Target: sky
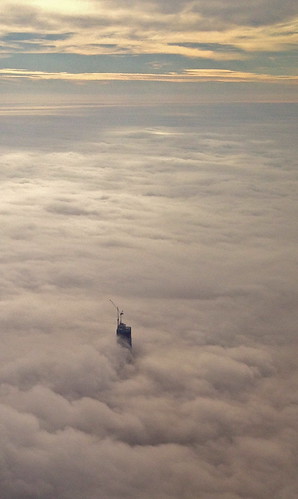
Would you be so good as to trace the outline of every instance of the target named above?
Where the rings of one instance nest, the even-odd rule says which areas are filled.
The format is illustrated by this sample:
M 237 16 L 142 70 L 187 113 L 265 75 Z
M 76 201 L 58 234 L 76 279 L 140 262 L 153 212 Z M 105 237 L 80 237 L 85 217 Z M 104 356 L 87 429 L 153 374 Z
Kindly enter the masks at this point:
M 1 229 L 0 262 L 0 499 L 297 499 L 297 382 L 297 106 L 294 55 L 296 2 L 175 1 L 26 1 L 1 3 L 0 135 Z M 123 320 L 132 327 L 132 352 L 116 343 L 116 315 L 110 299 L 124 311 Z
M 167 100 L 171 102 L 241 101 L 297 102 L 297 30 L 298 8 L 295 0 L 251 0 L 165 0 L 161 2 L 154 0 L 62 0 L 1 0 L 0 40 L 0 78 L 3 104 L 10 104 L 15 101 L 53 104 L 78 97 L 84 102 L 135 102 L 142 103 Z

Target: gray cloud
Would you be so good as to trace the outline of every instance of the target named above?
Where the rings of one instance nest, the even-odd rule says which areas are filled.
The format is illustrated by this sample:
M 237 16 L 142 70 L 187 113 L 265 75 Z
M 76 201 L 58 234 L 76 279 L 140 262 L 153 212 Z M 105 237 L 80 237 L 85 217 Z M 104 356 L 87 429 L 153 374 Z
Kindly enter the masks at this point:
M 7 26 L 11 25 L 19 28 L 23 33 L 24 27 L 36 27 L 38 31 L 43 29 L 48 30 L 54 29 L 55 25 L 52 18 L 47 16 L 41 9 L 37 8 L 27 5 L 21 5 L 17 2 L 14 4 L 9 5 L 4 5 L 3 9 L 3 13 L 5 16 L 5 23 Z
M 206 18 L 217 19 L 224 23 L 230 24 L 258 26 L 281 22 L 283 20 L 289 19 L 297 14 L 297 7 L 292 0 L 287 0 L 281 4 L 278 0 L 273 1 L 265 0 L 255 0 L 249 4 L 243 0 L 239 1 L 235 4 L 235 0 L 230 0 L 223 2 L 220 0 L 213 0 L 209 1 L 199 0 L 193 3 L 193 6 L 194 11 L 202 13 Z
M 289 19 L 297 14 L 297 5 L 291 0 L 287 0 L 281 3 L 277 0 L 254 0 L 248 4 L 245 0 L 238 0 L 236 4 L 234 0 L 228 0 L 223 2 L 222 0 L 198 0 L 194 1 L 184 0 L 166 0 L 161 3 L 153 0 L 145 0 L 144 3 L 149 12 L 156 10 L 165 15 L 168 15 L 186 12 L 187 13 L 199 13 L 203 18 L 200 22 L 200 27 L 205 27 L 211 29 L 218 29 L 225 26 L 236 25 L 250 25 L 255 26 L 266 25 L 284 20 Z M 131 7 L 133 5 L 138 11 L 139 5 L 139 1 L 129 2 L 126 0 L 112 0 L 115 6 Z
M 28 135 L 19 136 L 25 117 L 3 117 L 1 124 L 1 271 L 0 428 L 1 450 L 0 492 L 3 499 L 43 499 L 148 498 L 257 499 L 294 499 L 296 491 L 297 398 L 296 333 L 296 215 L 293 202 L 296 192 L 294 137 L 288 105 L 240 105 L 185 108 L 108 108 L 69 116 L 33 117 L 27 119 Z M 133 354 L 122 350 L 114 341 L 114 312 L 108 300 L 111 296 L 125 310 L 125 320 L 133 326 Z

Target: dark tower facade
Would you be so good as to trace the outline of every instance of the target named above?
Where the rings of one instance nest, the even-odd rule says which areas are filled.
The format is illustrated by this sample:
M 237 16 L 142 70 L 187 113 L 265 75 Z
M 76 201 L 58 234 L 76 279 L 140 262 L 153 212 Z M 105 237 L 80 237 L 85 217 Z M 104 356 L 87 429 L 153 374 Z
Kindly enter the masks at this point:
M 122 322 L 122 318 L 123 312 L 121 312 L 120 315 L 120 319 L 117 325 L 116 336 L 117 334 L 117 339 L 118 343 L 125 347 L 131 348 L 132 346 L 131 331 L 131 327 Z

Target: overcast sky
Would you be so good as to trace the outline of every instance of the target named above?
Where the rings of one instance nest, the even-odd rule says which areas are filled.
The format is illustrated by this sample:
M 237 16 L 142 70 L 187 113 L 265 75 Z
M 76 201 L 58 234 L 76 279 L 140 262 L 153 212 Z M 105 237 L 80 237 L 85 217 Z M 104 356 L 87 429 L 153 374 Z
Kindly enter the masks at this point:
M 297 382 L 297 114 L 294 51 L 295 2 L 237 1 L 181 1 L 30 1 L 1 3 L 0 142 L 1 223 L 0 268 L 0 498 L 10 499 L 297 499 Z M 124 321 L 132 327 L 133 351 L 129 352 L 115 342 L 116 317 L 110 298 L 124 311 Z

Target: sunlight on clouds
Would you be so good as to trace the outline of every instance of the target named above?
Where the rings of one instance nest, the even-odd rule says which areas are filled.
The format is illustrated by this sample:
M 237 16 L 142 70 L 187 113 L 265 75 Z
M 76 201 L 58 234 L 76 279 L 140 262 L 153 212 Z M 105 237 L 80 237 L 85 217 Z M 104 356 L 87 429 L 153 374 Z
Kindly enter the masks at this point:
M 48 12 L 60 14 L 70 14 L 70 15 L 83 13 L 89 13 L 94 12 L 91 0 L 30 0 L 26 0 L 22 3 L 35 8 L 39 8 Z M 13 2 L 11 2 L 5 2 L 9 4 Z
M 154 73 L 71 73 L 63 72 L 55 73 L 39 71 L 32 71 L 20 69 L 0 69 L 0 78 L 7 79 L 11 79 L 26 78 L 34 80 L 56 80 L 79 81 L 154 81 L 181 82 L 199 82 L 203 81 L 232 82 L 259 82 L 276 83 L 281 82 L 294 83 L 298 83 L 298 76 L 279 75 L 261 74 L 228 70 L 200 69 L 187 69 L 181 73 L 166 73 L 162 74 Z
M 297 83 L 297 68 L 294 49 L 298 40 L 296 11 L 287 0 L 280 6 L 274 4 L 268 13 L 268 0 L 254 0 L 255 13 L 249 8 L 244 0 L 239 0 L 236 10 L 232 0 L 201 1 L 177 0 L 158 2 L 154 0 L 68 0 L 64 1 L 36 0 L 5 0 L 1 5 L 3 14 L 0 20 L 0 77 L 3 83 L 4 94 L 10 93 L 9 84 L 13 79 L 19 83 L 13 93 L 21 92 L 42 93 L 54 85 L 57 93 L 75 89 L 87 89 L 90 82 L 100 83 L 130 81 L 174 83 L 179 84 L 209 82 L 226 83 L 263 84 L 258 86 L 238 86 L 237 101 L 241 92 L 244 99 L 267 100 L 269 94 L 272 101 L 296 101 L 293 83 Z M 221 85 L 222 91 L 213 90 L 213 99 L 226 99 L 226 85 Z M 53 80 L 59 83 L 47 85 L 32 83 Z M 68 90 L 63 90 L 64 82 L 69 82 Z M 152 96 L 153 85 L 146 88 Z M 273 88 L 265 85 L 272 83 L 279 83 Z M 120 92 L 124 92 L 124 84 Z M 5 96 L 3 104 L 7 103 Z
M 296 44 L 298 43 L 298 19 L 295 19 L 288 23 L 282 23 L 263 27 L 239 27 L 226 33 L 226 37 L 227 42 L 231 43 L 240 48 L 248 52 L 277 51 L 281 51 L 287 49 L 294 49 Z
M 239 59 L 244 60 L 248 58 L 250 53 L 256 52 L 292 50 L 298 41 L 298 21 L 294 19 L 291 23 L 262 27 L 236 27 L 222 31 L 211 30 L 207 31 L 202 31 L 181 25 L 177 30 L 172 29 L 176 22 L 162 23 L 162 30 L 155 28 L 153 20 L 150 26 L 142 26 L 142 18 L 138 18 L 139 26 L 135 26 L 124 17 L 124 24 L 120 24 L 115 13 L 115 19 L 110 19 L 106 25 L 97 26 L 97 29 L 85 27 L 80 32 L 74 32 L 68 40 L 57 40 L 54 47 L 45 45 L 40 49 L 52 52 L 56 49 L 65 53 L 76 53 L 88 55 L 121 53 L 144 54 L 175 54 L 193 58 L 199 58 L 217 60 L 232 60 Z M 72 30 L 73 26 L 64 26 L 64 30 Z M 217 49 L 212 49 L 211 44 L 219 45 Z M 199 46 L 206 44 L 206 49 Z M 229 46 L 230 50 L 225 49 Z
M 188 57 L 198 57 L 206 59 L 221 60 L 246 59 L 249 53 L 255 52 L 292 50 L 298 39 L 297 31 L 298 21 L 294 18 L 257 25 L 253 23 L 231 23 L 223 17 L 220 23 L 206 14 L 204 2 L 194 10 L 192 2 L 182 2 L 178 9 L 161 9 L 153 2 L 136 2 L 131 5 L 125 2 L 100 2 L 76 0 L 53 1 L 33 0 L 17 3 L 9 0 L 3 3 L 3 12 L 9 12 L 0 20 L 0 30 L 3 34 L 20 31 L 20 22 L 23 22 L 22 31 L 41 33 L 70 33 L 69 37 L 49 42 L 41 38 L 32 50 L 40 53 L 45 52 L 74 53 L 87 55 L 102 54 L 178 54 Z M 3 41 L 1 51 L 14 52 L 18 48 Z M 201 48 L 200 44 L 219 44 L 217 50 L 211 47 Z M 234 50 L 226 50 L 226 46 L 234 47 Z M 16 8 L 20 6 L 20 14 Z M 22 8 L 25 14 L 22 18 Z

